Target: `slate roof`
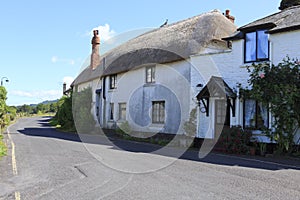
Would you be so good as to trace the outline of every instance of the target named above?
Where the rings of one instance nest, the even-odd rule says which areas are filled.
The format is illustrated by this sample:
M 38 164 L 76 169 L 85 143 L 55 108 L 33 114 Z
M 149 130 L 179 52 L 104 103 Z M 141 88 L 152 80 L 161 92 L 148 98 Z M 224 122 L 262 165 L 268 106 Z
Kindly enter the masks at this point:
M 226 95 L 228 97 L 235 98 L 236 96 L 235 92 L 231 89 L 225 81 L 220 77 L 212 76 L 211 78 L 203 89 L 198 93 L 197 98 L 199 100 L 202 98 L 217 97 L 221 97 Z
M 300 6 L 293 6 L 276 13 L 263 18 L 255 21 L 239 28 L 238 30 L 244 31 L 248 29 L 253 29 L 259 27 L 267 27 L 271 28 L 269 31 L 270 34 L 280 32 L 297 29 L 300 29 Z

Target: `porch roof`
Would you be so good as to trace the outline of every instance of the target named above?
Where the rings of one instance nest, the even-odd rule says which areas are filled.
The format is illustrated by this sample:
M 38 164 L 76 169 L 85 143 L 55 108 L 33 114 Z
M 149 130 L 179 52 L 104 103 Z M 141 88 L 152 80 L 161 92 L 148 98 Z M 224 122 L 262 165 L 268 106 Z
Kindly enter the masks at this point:
M 236 94 L 221 77 L 212 76 L 211 78 L 205 87 L 201 90 L 197 96 L 198 101 L 199 100 L 204 98 L 215 97 L 221 97 L 223 96 L 227 98 L 236 98 Z

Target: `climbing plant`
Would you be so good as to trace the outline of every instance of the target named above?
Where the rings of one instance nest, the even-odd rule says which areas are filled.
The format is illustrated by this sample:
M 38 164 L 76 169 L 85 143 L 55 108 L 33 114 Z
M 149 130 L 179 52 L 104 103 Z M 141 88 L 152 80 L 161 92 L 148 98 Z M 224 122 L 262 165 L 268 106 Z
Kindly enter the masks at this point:
M 290 151 L 292 146 L 294 143 L 294 137 L 295 131 L 300 124 L 300 62 L 296 59 L 291 59 L 287 57 L 277 65 L 266 63 L 253 64 L 252 66 L 247 68 L 250 74 L 249 84 L 253 87 L 252 88 L 250 93 L 252 98 L 261 102 L 265 105 L 268 106 L 274 119 L 272 126 L 273 130 L 269 137 L 278 143 L 278 150 L 281 152 L 286 152 Z

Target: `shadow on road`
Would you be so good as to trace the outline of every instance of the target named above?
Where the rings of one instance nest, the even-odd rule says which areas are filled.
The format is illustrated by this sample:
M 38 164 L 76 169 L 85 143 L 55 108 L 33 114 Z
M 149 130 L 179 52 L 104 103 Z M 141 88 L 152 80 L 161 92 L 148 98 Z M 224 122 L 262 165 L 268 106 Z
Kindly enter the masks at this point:
M 38 124 L 42 126 L 39 128 L 27 128 L 17 131 L 23 134 L 29 136 L 51 138 L 70 141 L 75 142 L 79 142 L 89 144 L 96 144 L 110 146 L 110 148 L 114 150 L 125 151 L 136 153 L 147 153 L 158 154 L 164 156 L 173 157 L 177 157 L 178 153 L 182 149 L 176 148 L 165 148 L 162 146 L 157 145 L 153 144 L 129 141 L 113 138 L 106 137 L 104 134 L 100 135 L 91 135 L 60 132 L 54 128 L 49 125 L 49 117 L 44 119 L 38 120 Z M 300 161 L 298 160 L 268 158 L 258 157 L 247 157 L 235 156 L 211 153 L 203 159 L 198 158 L 199 151 L 195 150 L 189 150 L 184 153 L 179 159 L 183 159 L 207 163 L 219 165 L 230 166 L 235 166 L 268 170 L 272 170 L 293 169 L 300 170 Z M 161 152 L 154 152 L 162 148 L 165 150 Z

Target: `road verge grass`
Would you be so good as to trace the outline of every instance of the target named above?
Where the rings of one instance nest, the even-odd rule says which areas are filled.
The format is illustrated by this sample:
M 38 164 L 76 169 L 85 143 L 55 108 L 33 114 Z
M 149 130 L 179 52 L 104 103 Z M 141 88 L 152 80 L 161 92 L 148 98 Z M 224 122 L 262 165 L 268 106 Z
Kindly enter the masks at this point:
M 5 156 L 7 153 L 7 148 L 4 142 L 3 141 L 3 136 L 0 132 L 0 160 L 1 158 L 1 157 Z

